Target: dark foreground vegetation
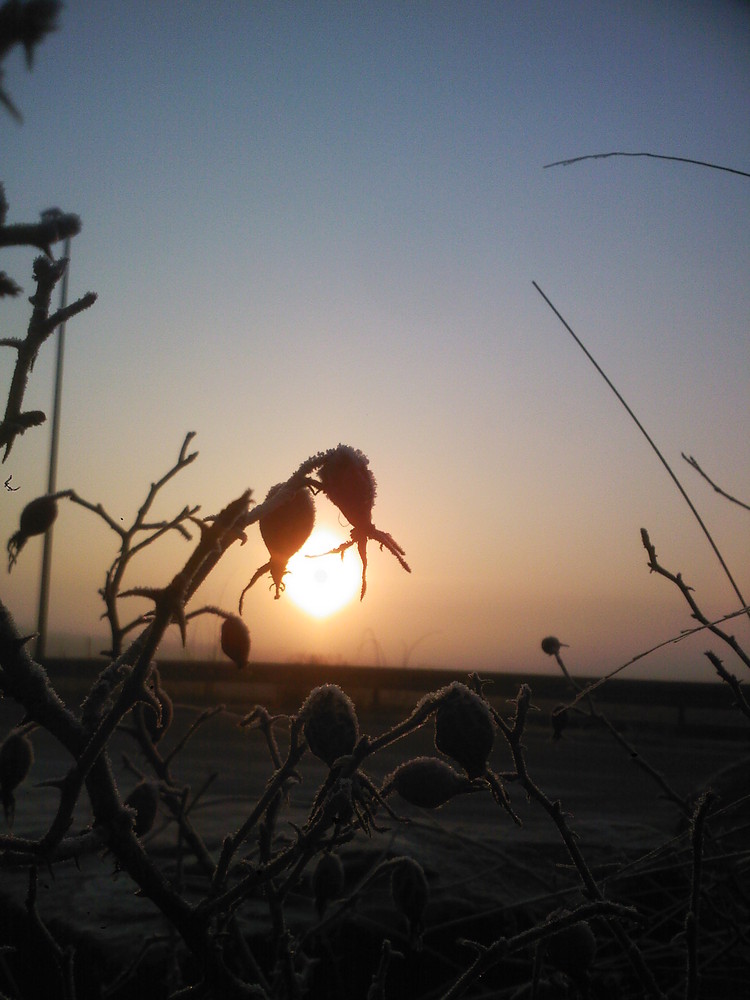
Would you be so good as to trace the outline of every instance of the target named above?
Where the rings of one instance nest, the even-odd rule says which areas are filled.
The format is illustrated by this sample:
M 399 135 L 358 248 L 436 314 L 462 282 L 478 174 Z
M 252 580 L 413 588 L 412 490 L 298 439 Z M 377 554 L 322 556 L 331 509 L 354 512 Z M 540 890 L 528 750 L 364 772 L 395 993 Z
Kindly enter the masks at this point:
M 323 898 L 315 864 L 302 871 L 284 894 L 284 927 L 310 963 L 299 996 L 366 997 L 387 940 L 390 958 L 385 995 L 391 998 L 441 996 L 471 963 L 473 949 L 532 933 L 530 942 L 489 963 L 484 976 L 451 995 L 512 997 L 530 985 L 538 968 L 538 995 L 638 996 L 641 987 L 603 918 L 587 921 L 597 944 L 583 977 L 576 977 L 555 951 L 545 952 L 534 935 L 558 909 L 589 905 L 566 847 L 548 813 L 510 781 L 507 787 L 518 826 L 486 791 L 458 793 L 438 809 L 389 798 L 399 818 L 378 813 L 366 833 L 340 840 L 334 855 L 342 862 L 330 898 Z M 597 721 L 582 715 L 555 741 L 553 718 L 556 678 L 530 678 L 544 695 L 524 731 L 524 756 L 539 786 L 564 807 L 565 819 L 607 901 L 634 908 L 633 938 L 655 969 L 679 982 L 683 973 L 685 913 L 695 861 L 688 815 Z M 77 997 L 164 997 L 198 972 L 166 921 L 134 887 L 104 850 L 39 869 L 34 908 L 61 951 L 72 955 Z M 250 807 L 263 795 L 269 776 L 268 745 L 261 726 L 240 724 L 251 715 L 252 698 L 267 691 L 273 711 L 298 711 L 320 668 L 275 666 L 286 681 L 273 691 L 263 666 L 239 676 L 217 664 L 186 679 L 182 663 L 183 680 L 168 684 L 175 697 L 172 722 L 158 749 L 166 758 L 209 708 L 172 768 L 208 854 L 219 856 L 227 830 L 240 830 Z M 749 756 L 742 742 L 677 731 L 674 703 L 645 723 L 618 715 L 625 705 L 602 703 L 640 753 L 687 804 L 710 786 L 717 801 L 705 829 L 703 892 L 711 904 L 701 923 L 704 949 L 723 950 L 720 963 L 706 963 L 700 996 L 741 996 L 748 958 L 734 918 L 744 912 Z M 44 984 L 53 996 L 60 990 L 58 963 L 40 944 L 41 931 L 30 910 L 27 870 L 6 868 L 2 885 L 4 941 L 16 949 L 7 954 L 5 968 L 24 998 Z M 209 885 L 172 812 L 162 801 L 150 829 L 142 835 L 144 850 L 187 897 L 199 903 Z M 45 815 L 55 800 L 61 760 L 55 741 L 40 731 L 33 736 L 35 760 L 27 780 L 17 789 L 14 833 L 25 839 L 42 836 Z M 361 733 L 373 739 L 397 726 L 423 696 L 419 691 L 385 691 L 376 698 L 355 669 L 335 677 L 357 700 Z M 269 985 L 279 954 L 265 892 L 254 892 L 234 909 L 234 924 Z M 429 722 L 369 758 L 367 773 L 379 789 L 406 758 L 420 760 L 436 756 L 434 723 Z M 298 770 L 304 781 L 292 787 L 276 837 L 289 847 L 304 824 L 329 768 L 314 757 Z M 149 764 L 128 724 L 113 735 L 108 749 L 118 785 L 125 794 L 139 784 Z M 424 873 L 424 903 L 416 929 L 394 899 L 390 880 L 395 861 L 411 859 Z M 49 666 L 71 706 L 81 700 L 81 674 L 64 679 L 57 663 Z M 502 741 L 493 746 L 487 763 L 500 774 L 512 766 L 512 754 Z M 507 709 L 510 690 L 501 683 L 487 688 L 489 703 Z M 223 710 L 205 699 L 207 682 L 227 699 Z M 0 713 L 6 732 L 18 716 L 7 700 Z M 243 845 L 246 865 L 259 861 L 254 837 Z M 285 726 L 278 720 L 278 745 L 282 757 L 290 750 Z M 411 684 L 442 681 L 445 688 L 451 679 L 418 672 Z M 238 940 L 227 948 L 227 960 L 239 963 Z M 83 809 L 76 819 L 85 828 L 94 818 Z M 631 690 L 647 693 L 651 685 L 632 683 Z M 163 664 L 165 677 L 178 668 Z

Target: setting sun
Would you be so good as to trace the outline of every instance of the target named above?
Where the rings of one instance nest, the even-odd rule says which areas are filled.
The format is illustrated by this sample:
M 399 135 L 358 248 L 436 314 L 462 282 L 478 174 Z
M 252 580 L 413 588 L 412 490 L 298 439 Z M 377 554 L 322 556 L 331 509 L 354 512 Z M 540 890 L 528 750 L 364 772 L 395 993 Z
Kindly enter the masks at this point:
M 327 552 L 336 547 L 343 541 L 324 528 L 317 528 L 312 534 L 301 550 L 288 561 L 288 573 L 284 578 L 286 596 L 303 611 L 315 618 L 324 618 L 341 609 L 359 594 L 361 586 L 361 565 L 356 548 L 349 549 L 342 555 L 330 555 L 319 558 L 306 558 Z

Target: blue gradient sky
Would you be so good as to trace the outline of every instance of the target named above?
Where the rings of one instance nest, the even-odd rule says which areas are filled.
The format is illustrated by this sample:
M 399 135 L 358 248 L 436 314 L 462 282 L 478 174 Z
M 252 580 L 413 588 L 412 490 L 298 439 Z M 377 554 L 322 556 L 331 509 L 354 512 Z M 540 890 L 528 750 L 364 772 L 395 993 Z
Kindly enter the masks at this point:
M 16 52 L 6 64 L 6 85 L 26 117 L 24 126 L 0 118 L 0 167 L 13 221 L 26 221 L 51 204 L 81 214 L 84 227 L 73 248 L 70 296 L 97 291 L 98 304 L 68 326 L 59 482 L 129 521 L 151 483 L 173 462 L 189 429 L 201 458 L 166 489 L 157 512 L 168 517 L 190 501 L 211 513 L 250 485 L 260 497 L 312 453 L 343 441 L 365 450 L 380 485 L 373 520 L 403 544 L 414 572 L 408 577 L 389 554 L 372 549 L 366 599 L 321 623 L 255 586 L 245 605 L 255 659 L 318 657 L 355 662 L 538 670 L 550 665 L 538 643 L 549 632 L 570 643 L 570 668 L 598 675 L 691 625 L 686 605 L 668 582 L 649 575 L 638 531 L 646 526 L 666 567 L 682 571 L 707 614 L 718 616 L 739 606 L 696 523 L 646 442 L 532 286 L 539 282 L 645 423 L 701 510 L 741 587 L 750 592 L 748 514 L 720 499 L 679 457 L 690 452 L 730 493 L 750 499 L 748 443 L 750 180 L 666 160 L 612 158 L 544 170 L 552 160 L 611 150 L 653 151 L 750 169 L 750 7 L 738 2 L 301 4 L 94 2 L 69 0 L 58 33 L 41 46 L 31 75 Z M 100 608 L 97 592 L 116 537 L 83 510 L 67 506 L 56 523 L 51 620 L 52 631 L 96 633 Z M 3 538 L 14 530 L 22 504 L 45 489 L 48 431 L 42 428 L 20 440 L 2 470 L 21 490 L 2 496 Z M 219 568 L 202 598 L 231 607 L 266 553 L 257 533 Z M 650 656 L 631 675 L 709 677 L 705 635 Z M 41 545 L 32 541 L 2 591 L 21 624 L 34 626 Z M 132 583 L 165 583 L 188 549 L 177 538 L 133 565 Z M 27 405 L 51 411 L 53 350 L 48 346 L 34 374 Z M 4 251 L 2 266 L 30 291 L 31 252 Z M 2 307 L 13 334 L 26 327 L 27 303 Z M 193 628 L 194 650 L 217 641 L 214 619 Z M 7 385 L 12 359 L 2 353 L 0 370 Z

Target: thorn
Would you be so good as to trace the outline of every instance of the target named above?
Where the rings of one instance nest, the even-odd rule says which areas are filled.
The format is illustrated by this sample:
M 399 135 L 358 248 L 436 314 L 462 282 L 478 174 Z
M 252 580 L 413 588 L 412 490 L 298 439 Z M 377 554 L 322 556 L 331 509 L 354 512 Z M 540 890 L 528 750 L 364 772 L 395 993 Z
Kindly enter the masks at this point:
M 39 634 L 37 631 L 28 635 L 14 639 L 14 644 L 17 651 L 22 648 L 31 640 L 37 637 Z

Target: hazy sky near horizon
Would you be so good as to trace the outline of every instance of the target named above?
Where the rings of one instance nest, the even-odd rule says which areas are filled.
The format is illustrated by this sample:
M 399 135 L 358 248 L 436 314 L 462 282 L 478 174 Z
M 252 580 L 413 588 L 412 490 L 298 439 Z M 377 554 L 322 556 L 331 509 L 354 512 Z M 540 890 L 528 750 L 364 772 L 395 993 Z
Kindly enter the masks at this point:
M 367 596 L 330 619 L 314 621 L 258 583 L 244 602 L 256 660 L 325 657 L 337 661 L 516 670 L 548 668 L 538 642 L 550 632 L 568 643 L 571 670 L 599 675 L 693 624 L 677 590 L 648 571 L 639 533 L 646 526 L 666 568 L 684 575 L 705 613 L 717 617 L 740 606 L 700 530 L 665 471 L 618 402 L 531 284 L 537 280 L 625 397 L 676 471 L 713 533 L 746 597 L 750 590 L 750 515 L 714 493 L 679 456 L 686 451 L 729 492 L 749 502 L 750 179 L 684 163 L 619 157 L 544 170 L 554 160 L 616 150 L 649 151 L 750 170 L 750 5 L 741 2 L 263 3 L 68 0 L 56 34 L 40 47 L 31 74 L 16 51 L 5 64 L 5 84 L 24 114 L 24 125 L 0 115 L 0 170 L 13 222 L 28 221 L 52 205 L 81 215 L 84 228 L 73 244 L 69 299 L 96 290 L 98 303 L 68 325 L 58 483 L 130 521 L 151 483 L 173 463 L 189 430 L 200 458 L 165 489 L 155 512 L 169 517 L 190 502 L 211 514 L 250 485 L 259 499 L 311 454 L 344 441 L 366 452 L 379 485 L 373 521 L 405 547 L 412 574 L 371 545 Z M 114 534 L 88 512 L 67 504 L 55 524 L 50 630 L 101 635 L 99 587 L 116 547 Z M 20 438 L 1 471 L 19 490 L 2 494 L 0 524 L 7 539 L 25 502 L 46 488 L 49 424 Z M 221 564 L 199 599 L 234 610 L 240 592 L 267 555 L 257 532 Z M 723 650 L 703 634 L 656 653 L 630 670 L 632 676 L 711 677 L 704 649 Z M 0 592 L 23 628 L 34 628 L 42 545 L 31 540 Z M 134 563 L 129 583 L 166 583 L 190 549 L 176 537 Z M 54 348 L 47 344 L 33 374 L 26 405 L 51 412 Z M 4 250 L 0 265 L 31 293 L 32 251 Z M 21 334 L 30 314 L 26 298 L 2 307 L 4 336 Z M 213 618 L 190 629 L 194 650 L 217 641 Z M 319 519 L 347 534 L 321 499 Z M 7 387 L 13 359 L 0 353 L 0 374 Z M 749 641 L 746 619 L 731 628 Z

